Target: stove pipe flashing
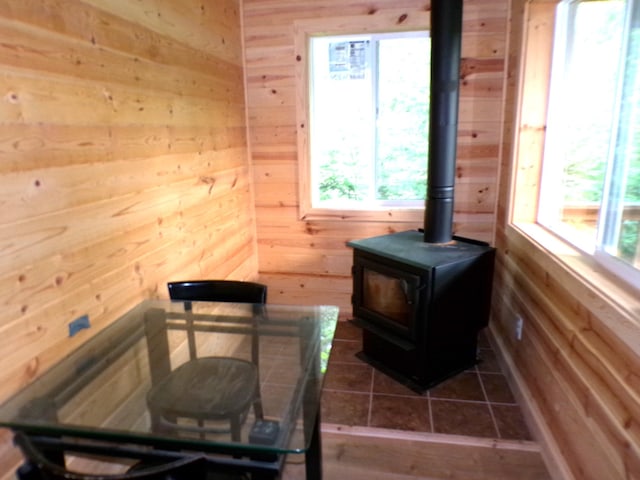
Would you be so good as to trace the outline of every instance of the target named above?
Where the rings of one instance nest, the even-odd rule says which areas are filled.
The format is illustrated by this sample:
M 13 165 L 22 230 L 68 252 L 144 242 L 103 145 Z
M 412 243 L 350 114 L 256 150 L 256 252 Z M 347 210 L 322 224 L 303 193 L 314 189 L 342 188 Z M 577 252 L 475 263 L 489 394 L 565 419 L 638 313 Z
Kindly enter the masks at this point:
M 424 226 L 424 241 L 430 243 L 446 243 L 452 240 L 457 137 L 459 81 L 462 31 L 462 0 L 431 0 L 431 68 L 430 113 L 427 192 Z

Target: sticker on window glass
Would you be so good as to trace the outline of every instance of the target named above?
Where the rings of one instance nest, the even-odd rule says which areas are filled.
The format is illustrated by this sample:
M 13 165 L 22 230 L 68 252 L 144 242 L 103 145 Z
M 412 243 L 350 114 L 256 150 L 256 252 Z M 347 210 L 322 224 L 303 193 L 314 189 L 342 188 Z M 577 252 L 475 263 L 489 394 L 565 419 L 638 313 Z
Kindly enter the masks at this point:
M 332 80 L 361 79 L 365 79 L 365 71 L 367 67 L 367 53 L 370 42 L 369 40 L 360 40 L 358 41 L 348 41 L 329 44 L 329 62 L 330 76 Z

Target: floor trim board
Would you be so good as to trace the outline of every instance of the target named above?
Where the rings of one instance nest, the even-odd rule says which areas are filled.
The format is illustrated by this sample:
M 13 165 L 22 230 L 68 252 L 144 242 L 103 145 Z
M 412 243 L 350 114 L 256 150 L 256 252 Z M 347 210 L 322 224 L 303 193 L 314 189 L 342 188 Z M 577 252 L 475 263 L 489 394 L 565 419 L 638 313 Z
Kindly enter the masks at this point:
M 560 453 L 560 449 L 536 403 L 532 399 L 533 397 L 516 365 L 503 342 L 492 329 L 490 324 L 487 336 L 492 345 L 498 361 L 522 411 L 529 430 L 540 447 L 542 457 L 551 475 L 554 480 L 576 480 L 566 462 Z

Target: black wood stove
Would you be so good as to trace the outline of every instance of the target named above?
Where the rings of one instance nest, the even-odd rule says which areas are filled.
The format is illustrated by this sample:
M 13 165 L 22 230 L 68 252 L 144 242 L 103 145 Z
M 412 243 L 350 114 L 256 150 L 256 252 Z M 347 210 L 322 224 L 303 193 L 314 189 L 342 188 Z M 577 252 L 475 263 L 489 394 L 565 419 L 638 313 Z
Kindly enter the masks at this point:
M 485 243 L 452 235 L 454 196 L 462 9 L 462 0 L 432 0 L 431 19 L 432 50 L 428 179 L 424 230 L 409 231 L 348 242 L 354 250 L 352 302 L 354 321 L 363 328 L 363 348 L 360 357 L 415 390 L 421 392 L 477 363 L 477 339 L 479 330 L 488 325 L 495 250 Z
M 399 233 L 349 242 L 354 249 L 353 280 L 353 309 L 354 321 L 363 328 L 363 349 L 359 357 L 415 390 L 421 392 L 447 378 L 474 365 L 477 361 L 477 332 L 488 324 L 495 250 L 486 244 L 457 237 L 447 244 L 432 244 L 424 242 L 422 231 L 408 231 Z

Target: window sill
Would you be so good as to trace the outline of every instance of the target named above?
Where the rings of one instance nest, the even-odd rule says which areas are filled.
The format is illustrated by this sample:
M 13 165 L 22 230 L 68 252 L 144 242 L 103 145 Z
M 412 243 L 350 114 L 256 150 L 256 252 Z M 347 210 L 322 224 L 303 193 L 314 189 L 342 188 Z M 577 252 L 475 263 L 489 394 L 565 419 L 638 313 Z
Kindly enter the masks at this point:
M 558 266 L 571 285 L 567 285 L 568 289 L 572 290 L 583 305 L 596 316 L 613 332 L 634 351 L 640 353 L 640 298 L 638 289 L 626 283 L 605 269 L 592 257 L 575 248 L 539 225 L 528 223 L 510 224 L 514 232 L 523 236 L 532 243 L 533 247 L 547 254 L 549 265 L 542 265 L 552 271 Z
M 393 222 L 397 223 L 404 222 L 417 222 L 422 225 L 424 218 L 424 207 L 418 208 L 411 208 L 393 209 L 387 208 L 359 210 L 327 209 L 311 209 L 307 211 L 300 211 L 300 220 L 305 221 L 341 221 L 364 222 Z

